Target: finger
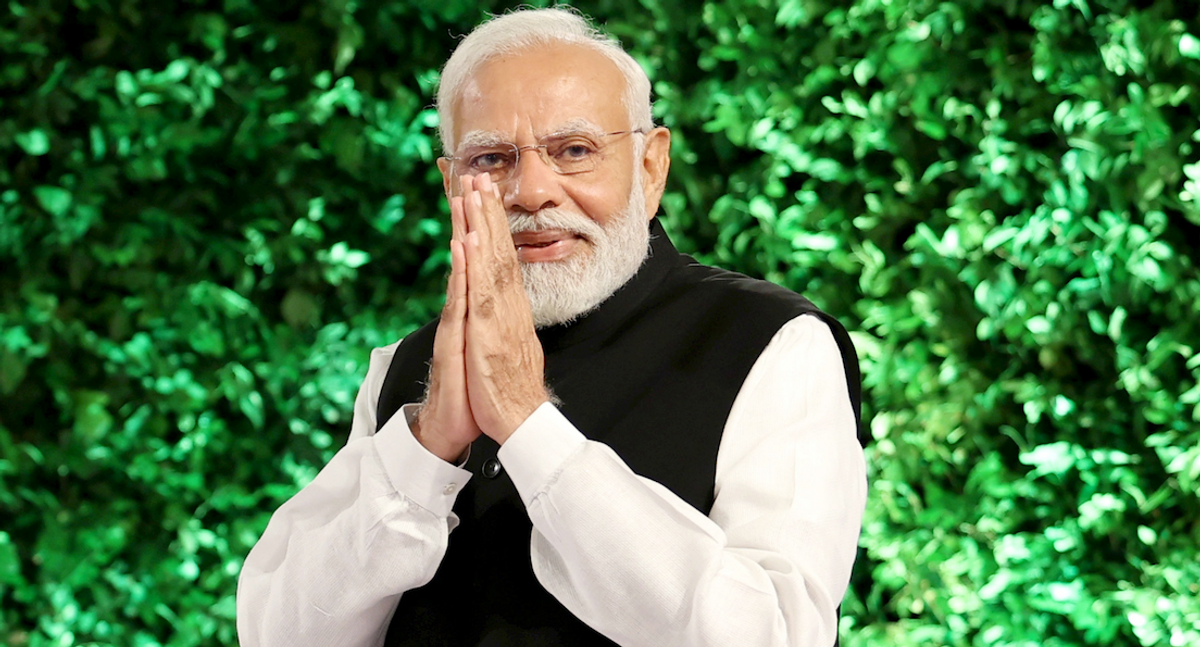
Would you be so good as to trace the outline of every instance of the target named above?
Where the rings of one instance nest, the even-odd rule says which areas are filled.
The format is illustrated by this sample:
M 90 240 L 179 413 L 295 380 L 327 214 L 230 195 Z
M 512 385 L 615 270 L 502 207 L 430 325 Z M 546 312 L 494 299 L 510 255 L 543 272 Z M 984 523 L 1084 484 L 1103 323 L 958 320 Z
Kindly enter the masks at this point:
M 450 244 L 451 260 L 451 272 L 447 284 L 446 300 L 434 339 L 432 363 L 426 403 L 432 408 L 441 405 L 453 408 L 465 401 L 465 396 L 455 392 L 455 385 L 464 384 L 465 376 L 464 356 L 465 348 L 465 320 L 467 308 L 466 297 L 465 259 L 461 242 L 452 240 Z M 450 391 L 444 391 L 442 387 L 448 387 Z
M 467 312 L 467 280 L 465 251 L 462 242 L 458 240 L 452 240 L 450 244 L 451 258 L 451 275 L 448 284 L 447 309 L 455 321 L 455 325 L 461 328 L 464 323 Z
M 468 322 L 489 319 L 493 316 L 495 308 L 495 268 L 481 246 L 479 231 L 471 231 L 464 239 L 462 246 L 466 269 L 465 274 L 465 282 L 470 288 L 465 290 L 465 299 L 468 316 Z
M 451 273 L 447 281 L 446 298 L 435 336 L 433 351 L 434 368 L 446 363 L 450 358 L 461 354 L 464 345 L 463 332 L 465 328 L 465 319 L 467 311 L 465 260 L 461 241 L 452 240 L 450 244 L 451 260 Z
M 467 292 L 469 308 L 476 306 L 485 290 L 489 290 L 493 282 L 486 274 L 494 271 L 492 259 L 482 252 L 487 251 L 488 232 L 489 227 L 483 214 L 483 197 L 477 188 L 483 175 L 479 177 L 471 176 L 460 176 L 462 191 L 462 208 L 463 220 L 466 224 L 465 234 L 462 239 L 466 264 L 467 285 L 472 287 Z
M 484 197 L 479 190 L 479 184 L 482 178 L 489 177 L 485 174 L 479 177 L 469 176 L 461 176 L 463 198 L 465 218 L 467 225 L 467 232 L 479 234 L 481 245 L 486 247 L 490 240 L 490 230 L 484 210 Z
M 477 191 L 481 196 L 481 207 L 488 232 L 487 244 L 494 245 L 500 257 L 515 256 L 515 250 L 512 244 L 507 215 L 500 198 L 499 188 L 486 173 L 475 180 Z
M 465 275 L 465 259 L 463 258 L 462 241 L 466 234 L 462 200 L 460 196 L 450 198 L 450 205 L 452 229 L 452 236 L 450 244 L 451 260 L 451 272 L 447 282 L 446 302 L 443 311 L 443 320 L 450 312 L 461 292 L 457 287 L 455 282 L 459 275 Z
M 462 241 L 468 232 L 468 228 L 465 217 L 463 200 L 462 196 L 455 196 L 450 199 L 451 222 L 452 228 L 452 240 Z

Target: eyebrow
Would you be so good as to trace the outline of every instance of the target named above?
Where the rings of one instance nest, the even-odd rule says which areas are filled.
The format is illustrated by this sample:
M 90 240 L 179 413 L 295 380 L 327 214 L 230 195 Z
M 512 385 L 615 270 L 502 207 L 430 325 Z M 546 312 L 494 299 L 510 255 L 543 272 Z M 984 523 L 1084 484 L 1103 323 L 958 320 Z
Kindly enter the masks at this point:
M 471 147 L 490 146 L 512 143 L 507 136 L 499 131 L 478 130 L 465 133 L 459 144 L 459 150 Z M 598 136 L 604 133 L 603 129 L 594 123 L 584 118 L 575 118 L 560 125 L 552 131 L 538 137 L 539 141 L 547 137 L 582 133 Z
M 557 128 L 552 132 L 542 136 L 546 137 L 567 134 L 583 133 L 598 136 L 604 133 L 603 129 L 589 120 L 581 118 L 577 118 L 569 121 Z
M 502 133 L 498 131 L 484 131 L 479 130 L 465 133 L 459 144 L 459 149 L 478 146 L 489 146 L 509 143 L 506 136 Z

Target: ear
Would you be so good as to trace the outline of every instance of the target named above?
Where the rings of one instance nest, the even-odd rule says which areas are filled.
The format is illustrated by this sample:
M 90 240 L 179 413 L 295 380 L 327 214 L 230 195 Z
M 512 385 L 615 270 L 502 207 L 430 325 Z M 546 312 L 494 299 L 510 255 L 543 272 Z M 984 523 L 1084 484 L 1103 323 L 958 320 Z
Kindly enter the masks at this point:
M 437 164 L 442 176 L 444 192 L 448 200 L 452 196 L 451 191 L 451 180 L 452 164 L 450 160 L 444 157 L 439 157 L 437 160 Z
M 648 218 L 655 218 L 664 191 L 670 165 L 670 147 L 671 135 L 669 130 L 665 127 L 657 127 L 645 134 L 646 142 L 644 157 L 642 161 L 643 167 L 642 180 Z

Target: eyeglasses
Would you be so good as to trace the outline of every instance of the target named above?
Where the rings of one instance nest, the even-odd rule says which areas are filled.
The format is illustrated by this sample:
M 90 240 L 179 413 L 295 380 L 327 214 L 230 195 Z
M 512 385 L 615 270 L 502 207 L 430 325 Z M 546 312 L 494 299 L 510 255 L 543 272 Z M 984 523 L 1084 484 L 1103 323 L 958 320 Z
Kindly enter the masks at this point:
M 529 150 L 536 150 L 543 162 L 558 174 L 569 175 L 589 172 L 595 169 L 604 158 L 604 151 L 607 145 L 603 139 L 628 134 L 643 134 L 645 129 L 638 129 L 596 134 L 583 132 L 555 133 L 539 139 L 537 144 L 519 147 L 511 142 L 503 142 L 467 147 L 454 156 L 444 158 L 452 162 L 453 175 L 473 175 L 488 174 L 495 183 L 504 182 L 511 177 L 519 163 L 520 153 Z

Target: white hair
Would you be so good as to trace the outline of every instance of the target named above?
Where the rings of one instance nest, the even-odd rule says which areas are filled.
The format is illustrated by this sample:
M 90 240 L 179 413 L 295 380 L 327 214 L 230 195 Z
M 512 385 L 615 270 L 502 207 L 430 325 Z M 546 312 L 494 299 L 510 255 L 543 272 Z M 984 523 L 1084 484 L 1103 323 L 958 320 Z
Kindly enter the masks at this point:
M 555 8 L 518 10 L 489 20 L 479 26 L 463 39 L 443 68 L 437 99 L 437 110 L 439 117 L 439 132 L 443 150 L 450 154 L 455 135 L 452 115 L 454 102 L 459 98 L 470 77 L 485 63 L 497 56 L 526 50 L 536 46 L 557 43 L 582 45 L 602 54 L 615 64 L 627 83 L 621 100 L 630 118 L 630 129 L 653 129 L 650 80 L 641 66 L 611 37 L 594 28 L 585 17 L 575 11 L 559 7 Z

